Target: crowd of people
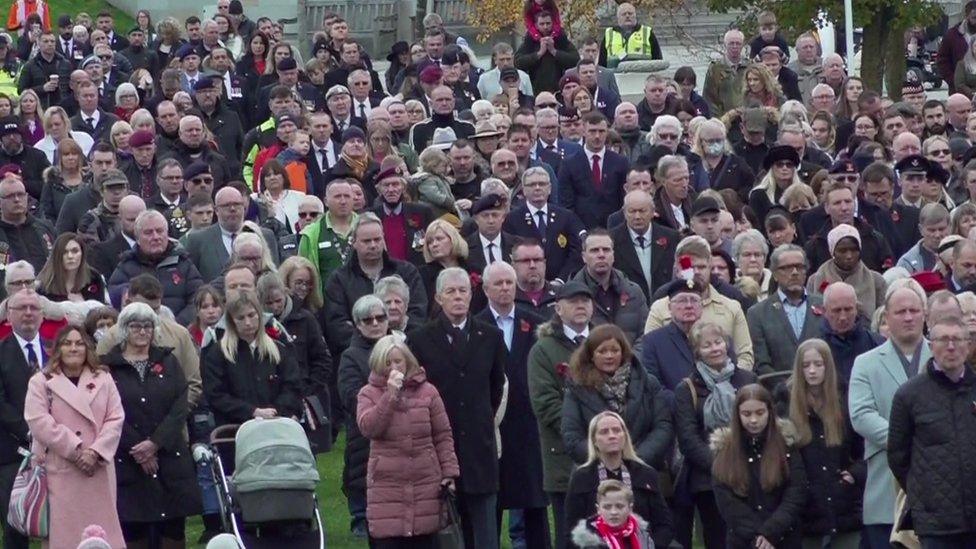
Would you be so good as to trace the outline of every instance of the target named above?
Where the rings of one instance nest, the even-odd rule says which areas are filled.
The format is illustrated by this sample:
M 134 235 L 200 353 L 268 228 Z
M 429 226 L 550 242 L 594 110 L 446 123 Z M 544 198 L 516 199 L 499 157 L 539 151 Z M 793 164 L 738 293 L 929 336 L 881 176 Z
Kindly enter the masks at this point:
M 315 453 L 327 452 L 344 431 L 342 486 L 352 535 L 372 548 L 435 548 L 452 493 L 466 547 L 527 549 L 691 547 L 697 529 L 706 549 L 880 548 L 969 549 L 976 547 L 976 370 L 976 117 L 970 95 L 976 84 L 976 0 L 943 40 L 939 67 L 954 74 L 948 100 L 929 98 L 922 83 L 907 77 L 897 102 L 865 86 L 838 54 L 823 55 L 816 32 L 800 32 L 789 44 L 771 12 L 759 13 L 757 37 L 730 29 L 704 75 L 689 67 L 647 76 L 639 102 L 623 100 L 613 71 L 622 63 L 663 57 L 649 17 L 625 1 L 616 6 L 615 23 L 591 37 L 572 36 L 555 0 L 527 0 L 522 43 L 493 45 L 489 71 L 434 12 L 423 18 L 423 39 L 393 44 L 384 75 L 341 17 L 329 12 L 310 44 L 288 42 L 275 20 L 247 17 L 240 0 L 218 0 L 216 15 L 179 21 L 140 11 L 132 29 L 117 29 L 111 13 L 52 14 L 44 0 L 15 0 L 0 40 L 0 338 L 0 510 L 5 514 L 25 448 L 48 475 L 49 548 L 74 548 L 94 531 L 103 547 L 179 547 L 217 537 L 224 525 L 210 467 L 209 435 L 215 426 L 282 417 L 300 421 Z M 4 520 L 3 548 L 27 548 L 29 540 Z M 200 514 L 205 530 L 200 540 L 187 540 L 186 520 Z

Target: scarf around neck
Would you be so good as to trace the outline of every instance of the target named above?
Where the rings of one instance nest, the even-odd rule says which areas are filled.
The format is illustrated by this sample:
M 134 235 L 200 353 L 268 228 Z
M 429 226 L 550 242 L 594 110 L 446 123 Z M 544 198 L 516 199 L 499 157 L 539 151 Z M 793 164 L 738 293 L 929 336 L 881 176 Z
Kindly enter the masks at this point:
M 616 413 L 623 415 L 630 374 L 631 367 L 629 363 L 623 363 L 613 374 L 607 377 L 599 389 L 602 396 L 607 400 L 609 408 Z
M 341 158 L 344 159 L 352 175 L 358 180 L 362 181 L 369 162 L 369 157 L 366 155 L 356 158 L 348 155 L 344 152 L 341 153 Z
M 823 282 L 832 283 L 842 281 L 850 285 L 855 289 L 858 299 L 859 309 L 869 316 L 879 304 L 875 302 L 877 293 L 874 277 L 871 270 L 866 267 L 863 261 L 859 261 L 857 266 L 851 271 L 846 271 L 839 269 L 834 261 L 830 260 L 821 267 L 820 271 L 823 275 Z
M 609 549 L 623 549 L 628 547 L 631 549 L 648 549 L 642 548 L 638 534 L 639 526 L 633 514 L 632 513 L 622 525 L 615 527 L 610 525 L 600 516 L 596 517 L 595 526 L 597 531 L 601 538 L 607 545 Z
M 711 431 L 721 427 L 725 427 L 730 424 L 735 398 L 735 389 L 730 380 L 735 370 L 735 366 L 729 358 L 724 367 L 718 372 L 701 361 L 696 361 L 696 368 L 709 391 L 709 395 L 704 400 L 702 409 L 704 424 L 707 431 Z

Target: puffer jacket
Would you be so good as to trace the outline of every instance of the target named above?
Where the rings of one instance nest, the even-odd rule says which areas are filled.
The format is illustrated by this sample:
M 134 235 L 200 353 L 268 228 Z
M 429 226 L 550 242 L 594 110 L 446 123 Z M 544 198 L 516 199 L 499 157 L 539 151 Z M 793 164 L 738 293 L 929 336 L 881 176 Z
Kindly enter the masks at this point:
M 28 214 L 25 223 L 17 226 L 0 220 L 0 263 L 5 265 L 18 260 L 26 260 L 34 267 L 35 272 L 39 272 L 46 262 L 56 236 L 54 229 L 46 220 Z
M 460 474 L 451 428 L 443 401 L 434 385 L 428 381 L 422 369 L 406 379 L 398 395 L 394 396 L 386 389 L 387 378 L 373 373 L 357 397 L 357 423 L 363 435 L 370 439 L 370 456 L 367 471 L 367 518 L 370 535 L 375 538 L 384 538 L 433 534 L 442 527 L 441 482 L 445 479 L 456 479 Z
M 346 412 L 347 443 L 344 453 L 343 490 L 366 490 L 366 469 L 369 456 L 369 440 L 362 435 L 356 422 L 357 412 L 356 406 L 358 393 L 368 382 L 370 373 L 369 356 L 376 342 L 368 340 L 357 330 L 352 337 L 349 346 L 341 355 L 338 370 L 338 392 L 341 404 Z
M 976 375 L 969 366 L 960 382 L 952 382 L 943 372 L 935 370 L 933 358 L 920 373 L 903 384 L 895 394 L 891 409 L 888 437 L 888 464 L 898 483 L 905 488 L 908 495 L 907 505 L 916 534 L 920 536 L 940 536 L 964 534 L 971 540 L 976 534 L 976 500 L 972 494 L 976 483 L 976 464 L 971 457 L 976 454 Z
M 644 327 L 649 311 L 646 297 L 640 287 L 634 282 L 628 279 L 621 271 L 614 269 L 611 278 L 610 285 L 619 297 L 619 301 L 611 312 L 594 302 L 592 322 L 596 325 L 607 324 L 614 324 L 623 330 L 631 342 L 635 342 L 644 332 Z M 590 276 L 584 268 L 579 271 L 573 280 L 585 284 L 595 295 L 599 284 L 595 279 Z
M 661 389 L 660 382 L 647 373 L 634 357 L 631 364 L 627 393 L 622 415 L 631 437 L 638 456 L 646 463 L 661 471 L 674 439 L 672 416 L 669 405 Z M 594 387 L 585 387 L 571 381 L 567 385 L 562 411 L 562 436 L 567 451 L 576 463 L 584 463 L 587 457 L 588 435 L 588 426 L 594 416 L 611 408 L 599 389 Z
M 192 302 L 196 292 L 204 283 L 200 274 L 183 248 L 171 240 L 166 250 L 160 258 L 151 258 L 142 253 L 137 244 L 133 249 L 122 254 L 118 265 L 109 280 L 109 292 L 112 297 L 120 296 L 123 288 L 133 277 L 146 273 L 151 274 L 159 280 L 163 289 L 162 304 L 168 307 L 174 314 L 178 322 L 183 325 L 189 324 L 193 319 L 195 312 Z

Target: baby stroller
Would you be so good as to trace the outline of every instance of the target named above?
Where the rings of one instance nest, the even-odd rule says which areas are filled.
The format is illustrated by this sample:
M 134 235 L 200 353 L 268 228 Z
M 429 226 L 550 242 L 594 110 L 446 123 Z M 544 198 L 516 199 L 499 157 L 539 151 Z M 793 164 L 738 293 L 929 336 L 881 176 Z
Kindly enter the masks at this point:
M 325 532 L 318 507 L 315 491 L 319 476 L 306 434 L 299 423 L 289 418 L 277 418 L 268 420 L 255 419 L 240 425 L 224 425 L 213 430 L 210 440 L 214 458 L 212 467 L 225 532 L 233 534 L 242 548 L 251 549 L 288 547 L 325 549 Z M 225 463 L 232 455 L 234 468 L 231 477 Z

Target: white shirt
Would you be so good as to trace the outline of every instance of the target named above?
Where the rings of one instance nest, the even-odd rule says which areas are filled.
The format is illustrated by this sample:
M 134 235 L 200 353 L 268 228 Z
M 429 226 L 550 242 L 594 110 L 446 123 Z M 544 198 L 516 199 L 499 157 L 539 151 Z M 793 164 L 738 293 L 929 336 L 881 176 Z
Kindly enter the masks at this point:
M 323 147 L 320 147 L 313 142 L 313 149 L 315 152 L 316 159 L 320 164 L 321 171 L 324 173 L 333 166 L 334 166 L 337 160 L 332 142 L 330 137 Z M 326 165 L 321 165 L 321 160 L 322 158 L 321 153 L 325 151 Z
M 494 245 L 492 249 L 495 261 L 502 261 L 502 253 L 500 233 L 492 240 L 487 240 L 483 234 L 479 233 L 479 237 L 482 245 L 486 265 L 492 263 L 489 254 L 489 243 Z
M 222 237 L 223 242 L 226 250 L 229 256 L 233 255 L 233 242 L 236 236 L 227 231 L 222 227 L 220 229 Z
M 368 98 L 366 100 L 360 101 L 353 99 L 353 112 L 357 116 L 361 116 L 360 110 L 360 106 L 364 106 L 363 107 L 366 117 L 370 116 L 371 111 L 371 107 Z
M 679 205 L 669 204 L 671 208 L 677 222 L 680 226 L 680 228 L 685 228 L 687 225 L 687 221 L 684 214 L 680 204 Z
M 135 246 L 136 242 L 136 241 L 132 239 L 123 233 L 122 235 L 129 247 L 129 249 L 131 249 Z
M 531 217 L 537 228 L 542 229 L 539 226 L 539 218 L 537 212 L 542 212 L 544 218 L 548 225 L 548 216 L 547 205 L 545 205 L 541 208 L 536 208 L 530 204 L 527 204 Z
M 606 149 L 605 147 L 599 151 L 592 151 L 588 148 L 584 146 L 584 150 L 587 158 L 587 164 L 592 168 L 593 161 L 593 157 L 598 154 L 599 158 L 598 164 L 600 167 L 601 175 L 603 172 L 603 168 L 606 157 Z
M 464 329 L 466 325 L 467 319 L 463 320 L 459 325 L 454 325 L 454 327 L 463 332 Z M 448 334 L 448 338 L 453 344 L 453 341 L 450 335 L 451 334 Z
M 496 311 L 493 306 L 489 305 L 492 314 L 499 328 L 503 333 L 505 343 L 507 348 L 511 351 L 514 332 L 514 308 L 504 316 Z
M 91 126 L 96 128 L 100 120 L 100 111 L 96 108 L 97 109 L 90 114 L 87 114 L 82 111 L 79 111 L 79 114 L 83 121 L 87 123 L 89 118 L 91 118 Z
M 650 227 L 644 234 L 640 235 L 628 227 L 629 233 L 643 274 L 650 288 L 651 285 L 651 232 Z M 638 241 L 638 236 L 642 236 L 644 240 L 642 247 Z
M 44 366 L 44 362 L 41 350 L 41 344 L 39 336 L 39 333 L 35 335 L 33 339 L 29 341 L 23 338 L 15 332 L 13 332 L 18 342 L 20 349 L 24 356 L 25 362 L 29 365 L 30 361 L 26 346 L 29 344 L 33 346 L 35 355 L 39 365 L 42 369 Z
M 570 341 L 574 341 L 577 336 L 581 336 L 585 338 L 589 336 L 589 327 L 587 326 L 583 331 L 578 333 L 568 326 L 564 324 L 563 329 L 564 334 Z

